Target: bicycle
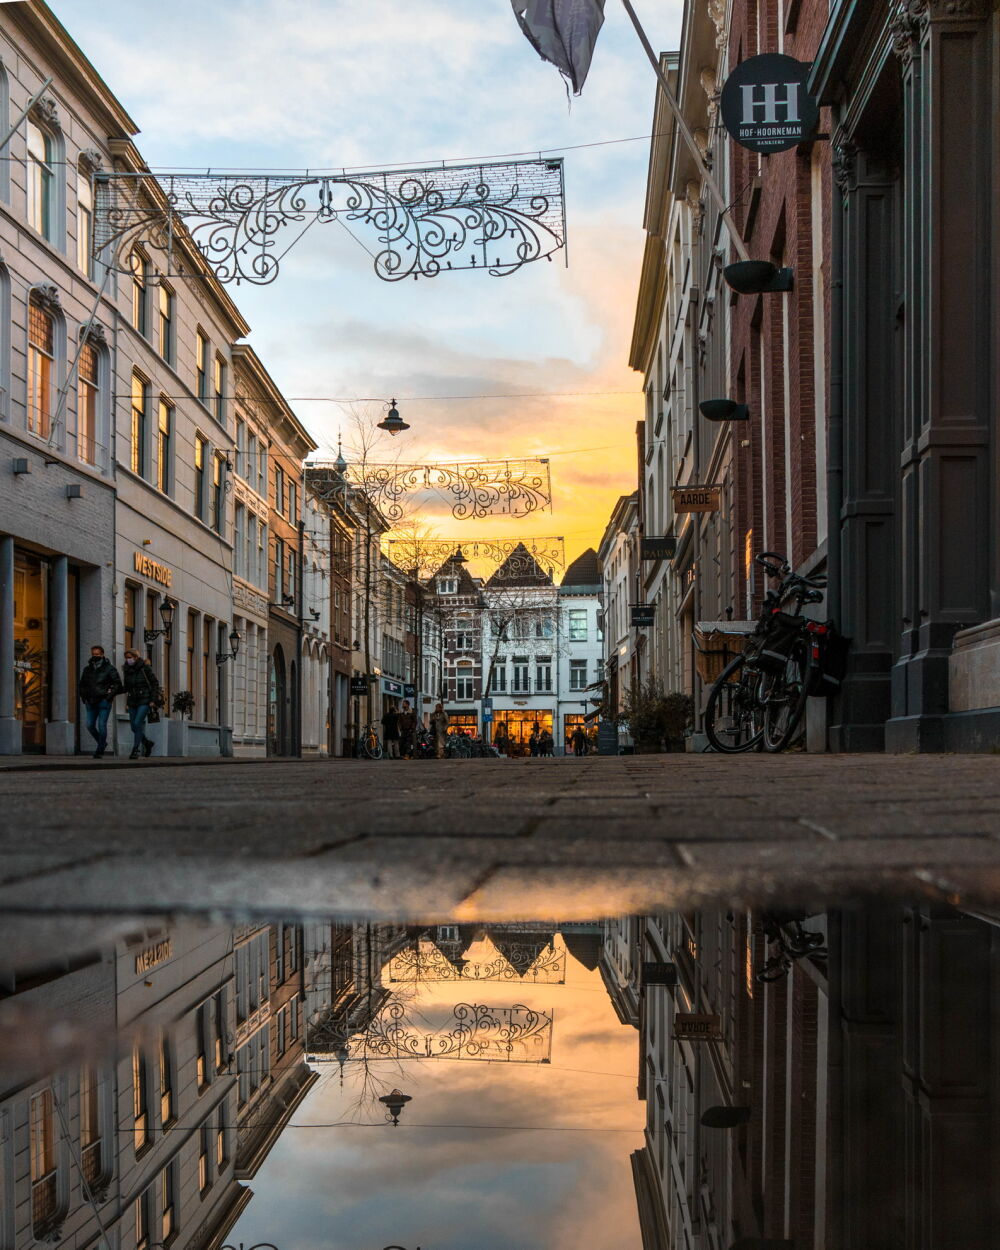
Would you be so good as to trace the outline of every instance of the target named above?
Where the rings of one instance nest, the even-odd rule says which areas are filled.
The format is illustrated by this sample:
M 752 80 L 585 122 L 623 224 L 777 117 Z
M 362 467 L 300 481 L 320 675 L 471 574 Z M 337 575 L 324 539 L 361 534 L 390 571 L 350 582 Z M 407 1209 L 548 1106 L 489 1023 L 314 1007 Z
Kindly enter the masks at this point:
M 378 760 L 383 757 L 383 745 L 376 730 L 372 724 L 366 724 L 363 728 L 358 744 L 359 754 L 369 759 Z
M 829 956 L 822 933 L 805 929 L 802 922 L 806 917 L 800 913 L 765 913 L 762 918 L 765 942 L 769 946 L 776 946 L 777 950 L 755 974 L 754 979 L 760 983 L 773 982 L 787 977 L 794 962 L 805 957 L 824 960 Z
M 823 601 L 826 577 L 806 578 L 792 572 L 784 556 L 764 551 L 754 558 L 770 579 L 781 579 L 777 589 L 768 589 L 757 626 L 744 651 L 728 664 L 710 690 L 705 716 L 705 731 L 712 748 L 722 753 L 738 753 L 761 748 L 771 753 L 781 752 L 794 741 L 801 728 L 809 695 L 829 693 L 839 686 L 848 641 L 836 633 L 831 622 L 825 623 L 802 617 L 803 606 Z
M 448 733 L 445 745 L 445 753 L 447 758 L 471 758 L 473 754 L 473 747 L 471 739 L 467 735 L 460 733 Z

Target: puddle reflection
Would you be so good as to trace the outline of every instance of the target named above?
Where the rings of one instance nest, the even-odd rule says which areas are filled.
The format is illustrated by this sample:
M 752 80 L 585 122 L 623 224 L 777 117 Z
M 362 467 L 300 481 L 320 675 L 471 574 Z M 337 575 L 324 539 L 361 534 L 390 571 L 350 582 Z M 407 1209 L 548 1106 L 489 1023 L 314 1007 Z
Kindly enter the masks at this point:
M 1000 932 L 995 916 L 920 902 L 841 908 L 818 914 L 721 910 L 620 917 L 586 923 L 452 924 L 148 924 L 99 949 L 12 943 L 19 961 L 0 972 L 0 1246 L 20 1250 L 40 1241 L 76 1248 L 211 1250 L 224 1245 L 351 1250 L 567 1250 L 571 1247 L 739 1250 L 994 1246 L 998 1224 L 998 1024 Z

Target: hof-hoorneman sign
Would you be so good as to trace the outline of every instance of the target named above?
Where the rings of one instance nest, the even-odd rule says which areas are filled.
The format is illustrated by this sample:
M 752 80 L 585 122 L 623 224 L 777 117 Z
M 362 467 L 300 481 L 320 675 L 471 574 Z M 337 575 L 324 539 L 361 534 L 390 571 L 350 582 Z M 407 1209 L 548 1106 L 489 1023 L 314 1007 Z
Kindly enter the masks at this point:
M 738 65 L 728 77 L 722 90 L 720 103 L 723 122 L 730 136 L 740 145 L 752 151 L 765 154 L 786 150 L 811 138 L 818 124 L 819 109 L 816 101 L 806 89 L 811 66 L 783 54 L 769 53 L 750 58 Z

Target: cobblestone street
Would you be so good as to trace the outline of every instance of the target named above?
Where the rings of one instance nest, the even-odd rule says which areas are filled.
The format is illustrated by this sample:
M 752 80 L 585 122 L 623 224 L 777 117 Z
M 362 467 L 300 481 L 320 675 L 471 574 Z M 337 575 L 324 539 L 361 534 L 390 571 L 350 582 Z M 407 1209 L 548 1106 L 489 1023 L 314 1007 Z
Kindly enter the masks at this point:
M 0 905 L 5 913 L 133 914 L 171 912 L 480 919 L 558 915 L 570 918 L 724 903 L 816 903 L 887 892 L 989 902 L 1000 896 L 1000 761 L 992 757 L 667 756 L 518 761 L 153 764 L 63 767 L 8 766 L 0 775 L 3 802 Z

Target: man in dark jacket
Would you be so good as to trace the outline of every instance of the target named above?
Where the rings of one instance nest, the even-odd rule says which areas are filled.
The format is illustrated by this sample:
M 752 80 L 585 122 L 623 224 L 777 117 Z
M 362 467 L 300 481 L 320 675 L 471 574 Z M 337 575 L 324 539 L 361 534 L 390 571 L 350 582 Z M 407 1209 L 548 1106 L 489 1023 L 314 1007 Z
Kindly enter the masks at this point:
M 408 701 L 404 701 L 398 719 L 398 726 L 400 737 L 400 750 L 403 758 L 412 758 L 414 751 L 414 740 L 417 721 L 415 712 L 411 709 Z
M 387 758 L 400 759 L 400 742 L 399 713 L 390 705 L 384 713 L 381 720 Z
M 95 645 L 91 647 L 91 657 L 81 673 L 78 686 L 78 694 L 86 709 L 86 728 L 96 742 L 96 749 L 93 753 L 93 758 L 102 758 L 107 748 L 107 725 L 114 698 L 123 690 L 120 674 L 106 657 L 103 646 Z
M 129 713 L 130 723 L 133 734 L 133 747 L 129 758 L 135 760 L 142 753 L 148 758 L 155 743 L 144 735 L 144 729 L 151 705 L 156 707 L 161 701 L 160 686 L 151 666 L 135 650 L 126 650 L 123 674 L 123 684 L 126 695 L 126 707 Z

